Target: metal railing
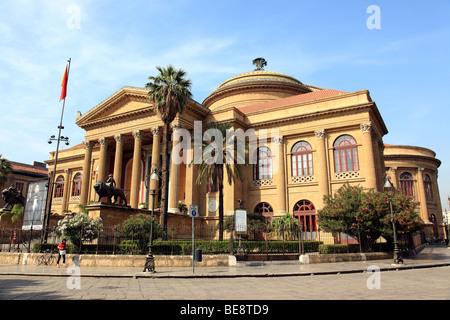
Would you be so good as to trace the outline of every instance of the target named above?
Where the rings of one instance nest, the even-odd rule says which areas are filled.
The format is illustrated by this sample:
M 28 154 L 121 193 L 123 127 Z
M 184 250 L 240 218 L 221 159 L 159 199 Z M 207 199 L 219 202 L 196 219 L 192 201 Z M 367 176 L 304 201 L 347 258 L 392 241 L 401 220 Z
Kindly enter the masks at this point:
M 368 251 L 373 252 L 392 252 L 392 243 L 380 237 L 368 247 L 364 248 L 357 237 L 351 237 L 344 233 L 329 233 L 320 231 L 306 232 L 297 231 L 284 238 L 272 236 L 263 230 L 253 230 L 240 240 L 241 248 L 239 248 L 239 241 L 236 235 L 232 237 L 230 230 L 224 230 L 224 240 L 218 241 L 218 231 L 216 227 L 203 225 L 194 227 L 196 248 L 202 249 L 204 254 L 225 254 L 236 253 L 238 248 L 243 250 L 245 254 L 283 254 L 324 253 L 352 253 Z M 102 227 L 98 232 L 98 237 L 94 240 L 75 243 L 68 240 L 68 252 L 73 253 L 106 254 L 144 254 L 148 253 L 149 233 L 141 232 L 124 234 L 115 227 Z M 63 238 L 56 233 L 56 229 L 49 229 L 46 243 L 43 239 L 43 230 L 0 229 L 0 252 L 40 252 L 48 249 L 54 250 Z M 192 230 L 190 225 L 174 225 L 168 226 L 165 238 L 153 238 L 153 254 L 190 255 L 192 251 L 191 242 Z M 424 243 L 423 237 L 419 233 L 414 235 L 403 235 L 399 237 L 399 245 L 402 250 L 412 250 Z

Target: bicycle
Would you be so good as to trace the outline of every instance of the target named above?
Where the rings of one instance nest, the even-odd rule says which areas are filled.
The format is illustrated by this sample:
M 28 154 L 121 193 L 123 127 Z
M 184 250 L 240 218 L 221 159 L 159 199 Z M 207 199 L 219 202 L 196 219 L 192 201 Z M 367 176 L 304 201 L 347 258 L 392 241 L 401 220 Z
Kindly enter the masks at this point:
M 55 255 L 54 257 L 53 253 L 48 250 L 47 251 L 47 252 L 40 255 L 35 258 L 35 265 L 39 265 L 44 264 L 48 266 L 51 266 L 56 260 Z

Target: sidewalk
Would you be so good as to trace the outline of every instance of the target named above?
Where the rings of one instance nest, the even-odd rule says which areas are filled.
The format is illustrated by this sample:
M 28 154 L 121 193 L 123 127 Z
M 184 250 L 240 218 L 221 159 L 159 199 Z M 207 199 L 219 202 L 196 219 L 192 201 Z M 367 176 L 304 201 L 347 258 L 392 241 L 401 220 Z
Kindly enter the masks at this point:
M 57 268 L 53 266 L 18 265 L 0 264 L 0 275 L 35 276 L 59 276 L 64 277 L 76 275 L 83 277 L 162 278 L 210 278 L 255 277 L 305 276 L 329 274 L 366 272 L 369 266 L 376 266 L 382 271 L 450 266 L 450 250 L 447 246 L 439 245 L 429 245 L 414 257 L 404 258 L 404 264 L 394 265 L 392 259 L 364 261 L 331 263 L 309 264 L 302 264 L 298 261 L 254 262 L 239 262 L 236 266 L 214 267 L 193 267 L 175 267 L 157 268 L 155 273 L 143 272 L 143 268 L 129 267 L 81 267 L 78 271 L 72 266 Z

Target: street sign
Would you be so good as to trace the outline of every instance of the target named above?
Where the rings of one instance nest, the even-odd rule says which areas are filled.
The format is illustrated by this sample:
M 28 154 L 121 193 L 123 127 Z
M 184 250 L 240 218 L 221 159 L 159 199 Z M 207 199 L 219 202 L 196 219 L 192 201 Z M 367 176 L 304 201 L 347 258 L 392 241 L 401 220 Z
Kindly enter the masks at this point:
M 199 216 L 198 209 L 198 205 L 189 205 L 189 215 L 192 219 L 192 269 L 194 274 L 195 258 L 195 239 L 194 241 L 195 235 L 195 231 L 194 233 L 195 227 L 194 218 L 198 217 Z
M 247 211 L 244 209 L 236 209 L 235 212 L 235 229 L 237 233 L 244 233 L 244 235 L 247 231 Z
M 189 215 L 190 217 L 195 218 L 199 216 L 198 210 L 198 206 L 196 205 L 189 205 Z

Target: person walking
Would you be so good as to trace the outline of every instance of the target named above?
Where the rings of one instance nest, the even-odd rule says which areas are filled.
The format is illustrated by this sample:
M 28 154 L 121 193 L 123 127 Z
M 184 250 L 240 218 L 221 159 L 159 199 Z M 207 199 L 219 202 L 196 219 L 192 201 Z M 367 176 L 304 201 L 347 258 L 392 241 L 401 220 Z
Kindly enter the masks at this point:
M 63 239 L 61 243 L 58 246 L 58 257 L 56 266 L 59 267 L 59 263 L 62 256 L 63 259 L 63 264 L 65 265 L 66 247 L 66 239 Z

